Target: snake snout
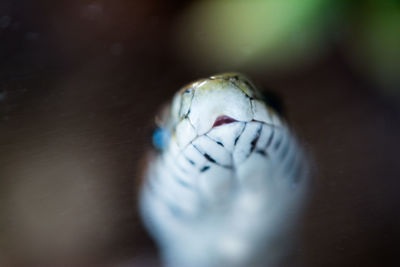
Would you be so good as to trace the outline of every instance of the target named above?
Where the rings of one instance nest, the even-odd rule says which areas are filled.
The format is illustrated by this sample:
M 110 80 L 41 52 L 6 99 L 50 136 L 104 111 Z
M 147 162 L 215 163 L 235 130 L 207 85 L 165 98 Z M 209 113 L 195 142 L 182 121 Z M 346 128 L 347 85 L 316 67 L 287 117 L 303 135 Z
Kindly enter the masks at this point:
M 217 117 L 212 127 L 213 128 L 226 124 L 233 123 L 233 122 L 237 122 L 238 121 L 228 116 L 224 115 Z

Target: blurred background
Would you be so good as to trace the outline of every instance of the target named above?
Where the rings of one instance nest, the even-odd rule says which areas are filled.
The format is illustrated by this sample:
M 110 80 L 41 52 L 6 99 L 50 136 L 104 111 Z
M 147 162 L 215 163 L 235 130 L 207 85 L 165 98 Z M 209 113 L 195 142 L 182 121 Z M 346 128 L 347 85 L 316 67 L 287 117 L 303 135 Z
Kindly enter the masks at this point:
M 314 157 L 316 170 L 314 189 L 304 224 L 302 241 L 297 253 L 304 266 L 400 266 L 400 203 L 399 199 L 400 179 L 400 2 L 396 0 L 375 1 L 371 0 L 254 0 L 175 1 L 87 0 L 1 0 L 0 5 L 0 266 L 159 266 L 157 249 L 145 232 L 138 217 L 136 197 L 144 155 L 149 147 L 154 115 L 162 104 L 181 86 L 195 79 L 226 71 L 240 71 L 251 77 L 260 87 L 277 93 L 283 99 L 287 118 Z

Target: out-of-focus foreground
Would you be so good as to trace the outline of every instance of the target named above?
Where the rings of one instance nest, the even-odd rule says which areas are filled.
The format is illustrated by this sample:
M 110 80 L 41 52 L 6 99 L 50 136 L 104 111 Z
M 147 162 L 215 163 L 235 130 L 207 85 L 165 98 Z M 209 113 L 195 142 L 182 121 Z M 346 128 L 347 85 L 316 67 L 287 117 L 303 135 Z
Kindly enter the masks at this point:
M 140 178 L 141 161 L 150 144 L 153 119 L 161 104 L 186 82 L 215 73 L 234 70 L 248 74 L 262 87 L 272 90 L 282 97 L 288 119 L 313 155 L 316 168 L 314 191 L 304 225 L 304 234 L 297 254 L 305 266 L 399 266 L 400 206 L 398 199 L 400 168 L 398 162 L 400 127 L 400 1 L 267 0 L 251 1 L 187 1 L 71 0 L 53 1 L 3 0 L 0 4 L 0 266 L 158 266 L 157 251 L 142 227 L 137 214 L 136 194 Z

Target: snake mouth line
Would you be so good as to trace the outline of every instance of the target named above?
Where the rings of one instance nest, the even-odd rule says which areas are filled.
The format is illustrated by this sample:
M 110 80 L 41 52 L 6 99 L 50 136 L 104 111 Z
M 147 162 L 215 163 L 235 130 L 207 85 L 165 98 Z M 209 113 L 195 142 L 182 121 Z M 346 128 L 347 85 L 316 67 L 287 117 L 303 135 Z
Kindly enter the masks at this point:
M 218 117 L 217 118 L 214 123 L 212 127 L 213 128 L 226 124 L 233 123 L 233 122 L 237 122 L 238 121 L 228 116 L 224 115 Z

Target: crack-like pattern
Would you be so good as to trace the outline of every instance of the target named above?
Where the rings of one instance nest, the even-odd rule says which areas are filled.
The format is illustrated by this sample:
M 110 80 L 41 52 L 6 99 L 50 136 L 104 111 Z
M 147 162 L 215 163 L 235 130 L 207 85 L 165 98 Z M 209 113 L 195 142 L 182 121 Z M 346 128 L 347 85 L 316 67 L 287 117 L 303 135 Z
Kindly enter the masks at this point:
M 228 169 L 232 169 L 232 165 L 225 165 L 221 163 L 218 162 L 206 152 L 202 151 L 199 147 L 192 143 L 190 144 L 200 153 L 204 156 L 207 161 L 224 168 Z
M 191 127 L 196 132 L 196 136 L 187 144 L 183 148 L 179 148 L 178 156 L 183 156 L 189 163 L 192 167 L 197 169 L 201 173 L 207 172 L 211 168 L 213 164 L 227 169 L 232 170 L 234 181 L 237 181 L 237 171 L 233 159 L 233 155 L 239 140 L 246 129 L 249 122 L 239 121 L 245 124 L 240 132 L 235 138 L 232 152 L 227 150 L 222 142 L 216 140 L 208 135 L 212 128 L 202 135 L 197 134 L 196 128 L 191 120 L 190 115 L 194 98 L 196 94 L 196 88 L 209 80 L 213 80 L 217 79 L 227 81 L 234 87 L 242 92 L 245 98 L 249 99 L 249 103 L 253 117 L 255 113 L 255 108 L 253 100 L 264 101 L 261 99 L 248 95 L 237 83 L 240 78 L 238 75 L 228 77 L 212 77 L 185 90 L 182 94 L 191 94 L 186 113 L 182 114 L 184 103 L 183 95 L 181 95 L 179 110 L 179 119 L 172 128 L 175 132 L 178 124 L 186 119 Z M 276 152 L 280 149 L 277 155 L 282 162 L 286 161 L 284 167 L 286 172 L 293 172 L 293 183 L 298 182 L 294 179 L 300 179 L 300 173 L 302 168 L 298 158 L 300 156 L 295 153 L 287 161 L 286 157 L 291 149 L 295 149 L 290 146 L 290 144 L 297 147 L 295 142 L 290 142 L 291 137 L 289 133 L 281 133 L 276 141 L 276 130 L 284 127 L 271 123 L 253 120 L 252 122 L 260 123 L 254 136 L 251 140 L 249 152 L 245 157 L 242 163 L 251 156 L 252 153 L 256 153 L 264 157 L 270 156 L 267 151 L 273 143 L 272 149 Z M 208 153 L 197 146 L 193 144 L 198 138 L 204 136 L 211 140 L 228 152 L 231 158 L 232 165 L 225 165 L 219 162 Z M 205 158 L 208 163 L 203 166 L 199 166 L 194 160 L 187 156 L 184 151 L 191 145 Z M 263 130 L 263 125 L 267 125 L 271 128 L 271 132 L 265 145 L 263 148 L 258 148 L 257 144 Z M 202 194 L 199 190 L 198 186 L 192 187 L 192 185 L 184 181 L 173 172 L 169 171 L 179 185 L 183 186 L 196 192 L 201 196 Z M 254 96 L 258 96 L 257 92 L 247 79 L 243 79 L 244 84 L 250 91 L 254 92 Z M 180 207 L 167 202 L 166 203 L 172 213 L 176 214 Z M 176 167 L 183 173 L 190 175 L 195 175 L 189 173 L 186 169 L 175 162 Z M 198 182 L 198 179 L 193 179 L 194 186 Z M 282 142 L 289 137 L 289 142 Z M 283 137 L 288 134 L 287 138 Z M 166 150 L 164 153 L 168 153 Z
M 247 123 L 245 123 L 244 126 L 238 136 L 235 138 L 234 143 L 234 150 L 236 147 L 236 145 L 239 139 L 245 130 L 247 125 Z

